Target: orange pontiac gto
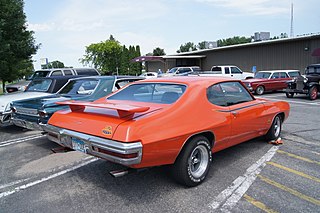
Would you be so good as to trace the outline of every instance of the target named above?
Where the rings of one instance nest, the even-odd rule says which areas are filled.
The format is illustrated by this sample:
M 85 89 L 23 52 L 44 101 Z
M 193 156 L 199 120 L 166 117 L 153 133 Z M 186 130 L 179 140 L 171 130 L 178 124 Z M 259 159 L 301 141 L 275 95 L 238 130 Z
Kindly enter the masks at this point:
M 172 164 L 172 173 L 177 181 L 188 186 L 196 186 L 204 180 L 209 170 L 212 159 L 212 153 L 263 135 L 268 140 L 276 140 L 280 135 L 282 123 L 288 117 L 290 108 L 288 103 L 280 101 L 276 102 L 253 97 L 240 81 L 225 78 L 209 77 L 175 77 L 171 78 L 150 79 L 136 82 L 108 96 L 93 102 L 66 101 L 58 104 L 69 105 L 70 109 L 56 112 L 50 119 L 46 128 L 49 139 L 67 147 L 120 164 L 136 169 L 155 166 Z

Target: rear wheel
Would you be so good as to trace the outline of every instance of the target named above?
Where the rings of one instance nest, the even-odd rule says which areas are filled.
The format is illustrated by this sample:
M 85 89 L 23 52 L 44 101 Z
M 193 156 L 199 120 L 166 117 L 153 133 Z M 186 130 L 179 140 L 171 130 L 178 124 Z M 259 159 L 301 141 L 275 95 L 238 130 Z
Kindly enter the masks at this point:
M 318 95 L 318 90 L 316 86 L 312 86 L 309 90 L 309 96 L 310 100 L 316 100 Z
M 188 142 L 182 150 L 172 168 L 172 174 L 175 179 L 180 183 L 187 186 L 191 187 L 196 186 L 203 182 L 210 168 L 212 157 L 211 146 L 207 138 L 203 136 L 197 136 Z
M 286 97 L 289 98 L 293 98 L 294 94 L 293 92 L 286 92 Z
M 265 89 L 263 86 L 258 86 L 255 91 L 256 94 L 258 95 L 262 95 L 264 93 Z
M 272 124 L 269 130 L 266 135 L 266 137 L 265 135 L 267 141 L 273 140 L 277 140 L 280 136 L 282 128 L 282 119 L 280 115 L 277 115 L 274 119 Z

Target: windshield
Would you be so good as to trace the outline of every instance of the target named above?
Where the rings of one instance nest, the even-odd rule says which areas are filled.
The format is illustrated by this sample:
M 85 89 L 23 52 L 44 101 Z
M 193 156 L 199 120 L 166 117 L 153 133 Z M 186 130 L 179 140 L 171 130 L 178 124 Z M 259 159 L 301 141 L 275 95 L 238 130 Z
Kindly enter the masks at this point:
M 300 76 L 300 72 L 296 71 L 291 71 L 293 72 L 288 72 L 289 76 L 292 77 L 296 77 Z
M 67 83 L 59 92 L 59 94 L 64 95 L 70 96 L 71 95 L 88 95 L 92 94 L 98 84 L 98 80 L 90 79 L 80 79 L 78 80 L 72 80 Z
M 31 79 L 43 77 L 47 77 L 50 71 L 40 70 L 42 71 L 37 71 L 29 78 Z
M 44 92 L 48 91 L 50 86 L 52 82 L 52 80 L 50 79 L 34 79 L 28 86 L 27 90 L 25 91 L 37 91 Z
M 171 104 L 177 101 L 186 90 L 186 86 L 179 84 L 157 83 L 145 83 L 141 84 L 137 84 L 131 85 L 125 88 L 117 93 L 113 95 L 108 98 L 110 100 L 125 100 L 141 102 L 158 103 L 167 104 Z
M 255 78 L 262 79 L 268 79 L 270 77 L 271 73 L 269 72 L 258 72 L 255 76 Z
M 318 67 L 314 66 L 310 66 L 306 68 L 305 73 L 305 74 L 309 75 L 307 74 L 316 74 L 316 73 L 320 74 L 320 66 Z
M 176 72 L 178 68 L 173 68 L 169 70 L 168 73 L 175 73 Z

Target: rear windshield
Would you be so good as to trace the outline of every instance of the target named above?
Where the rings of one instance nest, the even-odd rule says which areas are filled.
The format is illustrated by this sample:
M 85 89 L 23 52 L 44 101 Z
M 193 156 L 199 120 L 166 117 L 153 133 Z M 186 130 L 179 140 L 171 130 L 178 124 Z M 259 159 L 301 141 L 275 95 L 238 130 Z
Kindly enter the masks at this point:
M 31 79 L 43 77 L 47 77 L 49 75 L 50 71 L 47 71 L 43 70 L 41 71 L 36 71 L 31 78 Z
M 93 69 L 76 69 L 77 74 L 80 75 L 90 75 L 88 76 L 92 75 L 90 76 L 99 75 L 97 71 Z
M 258 72 L 255 76 L 255 78 L 262 79 L 268 79 L 270 77 L 271 73 L 269 72 Z
M 66 96 L 73 95 L 89 95 L 93 93 L 98 84 L 98 80 L 92 79 L 83 79 L 79 80 L 72 80 L 68 82 L 68 84 L 63 87 L 59 92 L 59 94 L 64 95 L 68 95 Z
M 27 90 L 25 91 L 37 91 L 44 92 L 48 91 L 50 86 L 52 82 L 52 80 L 50 79 L 34 79 L 28 86 Z
M 125 88 L 117 93 L 113 95 L 108 98 L 110 100 L 125 100 L 141 102 L 157 103 L 166 104 L 171 104 L 177 101 L 186 90 L 186 86 L 179 84 L 157 83 L 145 83 L 141 84 L 137 84 L 131 85 Z

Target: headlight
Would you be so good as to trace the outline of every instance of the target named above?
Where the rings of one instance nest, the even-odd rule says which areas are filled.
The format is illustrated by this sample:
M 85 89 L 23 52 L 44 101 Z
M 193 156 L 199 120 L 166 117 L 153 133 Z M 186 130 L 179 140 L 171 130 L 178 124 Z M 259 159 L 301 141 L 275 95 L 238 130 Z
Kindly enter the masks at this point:
M 307 83 L 308 79 L 306 76 L 304 79 L 304 83 Z

